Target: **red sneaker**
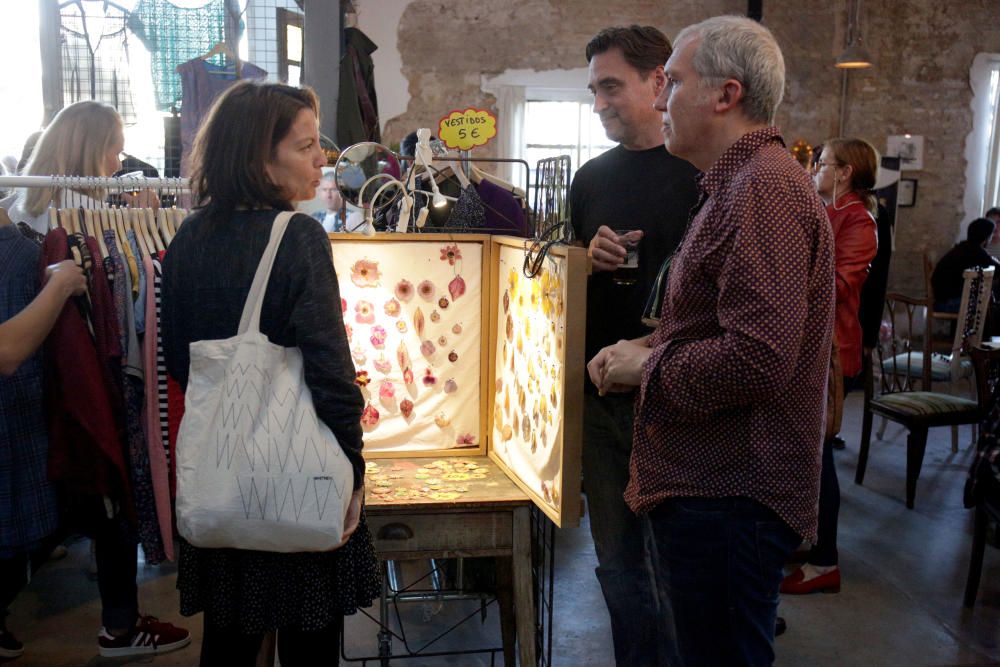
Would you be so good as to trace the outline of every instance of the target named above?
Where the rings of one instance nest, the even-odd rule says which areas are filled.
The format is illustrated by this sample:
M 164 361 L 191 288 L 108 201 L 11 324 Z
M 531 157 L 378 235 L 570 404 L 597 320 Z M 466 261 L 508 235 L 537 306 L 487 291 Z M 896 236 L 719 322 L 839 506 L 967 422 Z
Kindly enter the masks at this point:
M 24 653 L 23 644 L 19 641 L 4 627 L 0 627 L 0 657 L 5 658 L 15 658 L 20 656 Z
M 185 647 L 190 643 L 189 631 L 158 620 L 150 615 L 139 618 L 137 623 L 130 633 L 121 637 L 115 637 L 102 627 L 99 636 L 99 654 L 104 657 L 116 657 L 161 654 Z
M 782 581 L 780 588 L 782 594 L 794 595 L 807 594 L 815 592 L 832 593 L 839 593 L 841 586 L 841 578 L 839 566 L 831 571 L 808 580 L 804 581 L 804 573 L 802 568 L 797 569 Z

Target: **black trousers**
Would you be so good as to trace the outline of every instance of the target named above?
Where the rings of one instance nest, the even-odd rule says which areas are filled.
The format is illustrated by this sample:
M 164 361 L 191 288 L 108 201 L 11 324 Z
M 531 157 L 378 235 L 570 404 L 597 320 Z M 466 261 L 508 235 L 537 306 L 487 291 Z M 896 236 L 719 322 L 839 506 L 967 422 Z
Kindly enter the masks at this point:
M 315 631 L 304 631 L 294 628 L 280 628 L 277 633 L 277 652 L 282 667 L 330 667 L 339 665 L 340 637 L 343 621 L 342 616 L 325 628 Z M 200 662 L 201 667 L 237 667 L 241 666 L 254 667 L 265 633 L 245 634 L 233 628 L 225 628 L 214 625 L 206 614 L 205 619 Z

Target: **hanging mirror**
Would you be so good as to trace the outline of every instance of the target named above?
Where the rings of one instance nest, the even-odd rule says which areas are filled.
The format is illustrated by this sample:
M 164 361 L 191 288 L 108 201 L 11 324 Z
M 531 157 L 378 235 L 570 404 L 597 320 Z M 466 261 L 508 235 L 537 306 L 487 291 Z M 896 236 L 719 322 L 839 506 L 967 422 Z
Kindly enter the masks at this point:
M 401 175 L 400 164 L 395 154 L 385 146 L 372 142 L 362 142 L 349 147 L 342 152 L 335 166 L 335 176 L 336 184 L 345 201 L 360 208 L 372 204 L 371 200 L 382 185 L 393 179 L 399 179 Z M 373 208 L 378 209 L 398 195 L 397 188 L 386 188 Z

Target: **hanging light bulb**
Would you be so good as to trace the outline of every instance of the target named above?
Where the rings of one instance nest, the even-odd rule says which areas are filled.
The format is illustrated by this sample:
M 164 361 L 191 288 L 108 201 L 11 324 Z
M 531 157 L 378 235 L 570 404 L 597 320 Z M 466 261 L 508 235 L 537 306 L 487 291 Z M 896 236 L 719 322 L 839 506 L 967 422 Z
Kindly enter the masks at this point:
M 872 58 L 863 43 L 860 25 L 860 8 L 861 0 L 851 0 L 853 5 L 849 8 L 848 21 L 848 44 L 844 51 L 838 56 L 835 62 L 835 67 L 842 69 L 860 69 L 872 67 Z

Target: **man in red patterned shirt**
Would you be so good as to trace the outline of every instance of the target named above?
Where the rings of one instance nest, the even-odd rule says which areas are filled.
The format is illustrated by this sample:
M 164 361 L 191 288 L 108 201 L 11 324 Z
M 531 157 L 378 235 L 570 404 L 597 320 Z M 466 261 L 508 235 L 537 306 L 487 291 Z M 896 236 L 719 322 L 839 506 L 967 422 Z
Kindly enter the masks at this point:
M 667 579 L 681 657 L 685 665 L 767 665 L 773 662 L 773 634 L 783 562 L 802 538 L 815 540 L 825 391 L 834 313 L 834 257 L 831 227 L 810 180 L 785 147 L 778 130 L 770 125 L 783 93 L 785 63 L 772 33 L 752 20 L 731 16 L 713 18 L 681 30 L 666 66 L 667 86 L 657 99 L 667 149 L 705 172 L 700 176 L 701 205 L 671 266 L 665 302 L 657 330 L 647 338 L 621 342 L 601 350 L 587 366 L 591 377 L 602 393 L 639 385 L 627 502 L 634 512 L 648 514 L 659 551 L 658 572 Z

